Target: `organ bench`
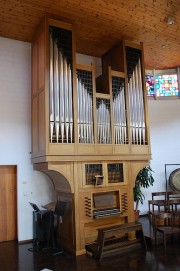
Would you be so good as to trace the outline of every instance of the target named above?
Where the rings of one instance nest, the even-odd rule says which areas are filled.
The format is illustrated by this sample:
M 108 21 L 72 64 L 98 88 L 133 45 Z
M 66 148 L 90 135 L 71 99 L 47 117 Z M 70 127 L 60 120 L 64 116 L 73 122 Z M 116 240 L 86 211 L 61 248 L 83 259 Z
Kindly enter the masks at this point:
M 92 254 L 95 258 L 101 259 L 108 256 L 117 254 L 128 249 L 132 249 L 134 247 L 138 247 L 136 246 L 140 244 L 142 245 L 147 249 L 142 227 L 141 223 L 137 222 L 133 222 L 131 223 L 127 223 L 114 226 L 110 227 L 100 228 L 98 229 L 98 233 L 97 242 L 87 245 L 86 248 L 87 252 Z M 134 238 L 133 236 L 129 237 L 128 234 L 134 232 L 135 232 Z

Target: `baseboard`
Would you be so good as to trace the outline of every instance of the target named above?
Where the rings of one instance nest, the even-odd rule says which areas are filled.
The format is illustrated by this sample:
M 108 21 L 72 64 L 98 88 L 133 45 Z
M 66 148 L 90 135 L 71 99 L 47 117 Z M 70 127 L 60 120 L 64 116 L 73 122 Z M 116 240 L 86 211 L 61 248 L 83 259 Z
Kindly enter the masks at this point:
M 28 244 L 33 242 L 33 239 L 29 239 L 29 240 L 18 241 L 18 244 Z

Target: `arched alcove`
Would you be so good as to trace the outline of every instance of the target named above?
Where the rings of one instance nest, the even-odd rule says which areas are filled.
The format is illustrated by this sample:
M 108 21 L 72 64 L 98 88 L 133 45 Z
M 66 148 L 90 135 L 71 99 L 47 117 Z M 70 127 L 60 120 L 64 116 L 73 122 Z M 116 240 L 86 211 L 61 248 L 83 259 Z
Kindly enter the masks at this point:
M 41 170 L 41 172 L 42 172 L 48 176 L 51 180 L 53 183 L 55 191 L 62 191 L 67 193 L 71 193 L 71 189 L 70 185 L 68 181 L 63 174 L 60 173 L 54 170 Z

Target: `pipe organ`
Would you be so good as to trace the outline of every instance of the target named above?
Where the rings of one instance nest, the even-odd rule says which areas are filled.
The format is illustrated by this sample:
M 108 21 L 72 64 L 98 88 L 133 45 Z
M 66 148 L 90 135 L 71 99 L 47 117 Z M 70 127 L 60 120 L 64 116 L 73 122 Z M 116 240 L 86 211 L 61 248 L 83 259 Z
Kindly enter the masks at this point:
M 143 44 L 134 44 L 123 40 L 119 42 L 101 56 L 102 68 L 102 74 L 96 78 L 94 65 L 84 65 L 76 62 L 75 33 L 73 25 L 48 18 L 45 18 L 35 33 L 32 48 L 32 162 L 35 170 L 45 173 L 52 181 L 57 194 L 57 199 L 67 203 L 64 215 L 58 229 L 58 240 L 62 242 L 64 248 L 77 255 L 84 254 L 86 245 L 97 240 L 97 228 L 134 221 L 133 194 L 133 188 L 136 175 L 143 166 L 147 164 L 151 157 L 148 125 L 147 106 L 144 83 Z

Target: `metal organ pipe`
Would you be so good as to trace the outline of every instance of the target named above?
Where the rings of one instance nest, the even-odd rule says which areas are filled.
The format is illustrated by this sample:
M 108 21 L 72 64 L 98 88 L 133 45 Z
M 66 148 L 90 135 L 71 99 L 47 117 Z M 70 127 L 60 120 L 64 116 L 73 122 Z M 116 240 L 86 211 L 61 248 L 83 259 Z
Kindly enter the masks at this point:
M 56 40 L 54 43 L 54 74 L 53 72 L 54 78 L 54 96 L 55 112 L 55 125 L 56 137 L 56 141 L 58 144 L 59 132 L 59 75 L 58 68 L 59 70 L 58 55 L 58 46 Z
M 62 144 L 64 141 L 64 136 L 65 116 L 64 111 L 65 113 L 64 109 L 65 111 L 64 106 L 65 108 L 64 101 L 64 83 L 63 66 L 63 57 L 60 51 L 59 54 L 59 63 L 60 67 L 59 71 L 60 85 L 60 104 L 61 102 L 60 111 L 60 121 L 61 137 Z
M 65 125 L 66 137 L 66 141 L 68 144 L 69 130 L 69 103 L 68 88 L 68 84 L 67 67 L 67 62 L 65 58 L 63 60 L 64 76 L 64 92 L 65 108 Z
M 122 82 L 122 79 L 118 77 L 113 77 L 112 80 L 113 101 L 113 107 L 114 127 L 114 140 L 115 144 L 125 144 L 127 143 L 126 134 L 127 125 L 126 118 L 125 99 L 124 92 L 124 82 Z
M 70 141 L 72 144 L 73 138 L 73 111 L 72 96 L 73 95 L 72 90 L 72 74 L 71 69 L 69 64 L 68 67 L 68 79 L 69 85 L 68 83 L 69 97 L 69 113 L 70 129 Z
M 79 139 L 79 143 L 84 143 L 84 131 L 83 127 L 84 129 L 83 118 L 83 113 L 82 104 L 83 106 L 82 98 L 83 100 L 82 87 L 80 80 L 78 83 L 78 97 L 79 103 L 78 110 L 79 120 L 78 118 L 79 133 L 78 137 Z
M 77 85 L 77 93 L 78 113 L 78 135 L 79 143 L 94 143 L 93 116 L 93 109 L 92 90 L 92 82 L 90 81 L 87 85 L 83 82 L 86 80 L 86 81 L 91 80 L 89 77 L 88 76 L 90 72 L 81 70 L 77 70 L 77 81 L 76 79 Z M 86 79 L 84 78 L 87 77 Z
M 82 114 L 83 130 L 84 133 L 83 138 L 83 142 L 86 143 L 87 143 L 87 129 L 86 114 L 86 105 L 85 107 L 86 103 L 86 93 L 83 85 L 81 85 L 82 93 L 81 91 L 82 95 Z
M 134 76 L 132 73 L 132 76 L 129 81 L 129 86 L 128 84 L 129 89 L 130 111 L 130 123 L 131 137 L 132 143 L 135 144 L 135 107 L 136 109 L 135 104 L 135 93 L 134 80 Z
M 72 72 L 71 65 L 67 59 L 72 57 L 67 55 L 65 50 L 64 50 L 62 42 L 61 38 L 62 32 L 61 34 L 61 29 L 57 29 L 52 27 L 50 33 L 50 95 L 49 99 L 50 101 L 50 142 L 63 143 L 73 143 L 74 138 L 73 137 L 73 108 L 72 110 L 73 104 L 73 99 L 72 94 L 73 96 L 72 79 Z
M 110 122 L 110 112 L 109 108 L 108 103 L 105 99 L 97 99 L 97 129 L 98 139 L 98 143 L 103 144 L 109 144 L 111 143 L 111 139 Z
M 136 101 L 137 99 L 136 114 L 136 142 L 137 144 L 141 144 L 142 143 L 141 140 L 141 112 L 142 108 L 140 107 L 142 107 L 140 99 L 141 95 L 141 91 L 140 86 L 141 82 L 139 82 L 138 73 L 138 64 L 135 68 L 136 87 Z
M 126 131 L 127 127 L 126 120 L 126 115 L 125 102 L 124 87 L 121 92 L 121 107 L 122 123 L 122 127 L 121 125 L 122 133 L 122 141 L 121 139 L 122 144 L 125 144 L 126 142 Z
M 50 142 L 52 143 L 53 138 L 54 122 L 54 88 L 53 71 L 53 45 L 52 34 L 50 34 L 50 99 L 49 97 L 50 103 L 50 109 L 49 107 L 50 115 Z
M 133 113 L 133 123 L 134 137 L 133 142 L 134 144 L 138 143 L 137 132 L 138 127 L 137 110 L 138 106 L 137 105 L 137 93 L 138 93 L 136 81 L 138 79 L 135 76 L 135 71 L 134 71 L 132 76 L 133 84 L 133 101 L 134 103 L 133 110 L 134 108 Z
M 129 95 L 130 118 L 130 123 L 131 139 L 133 144 L 136 144 L 143 145 L 146 143 L 145 136 L 145 131 L 144 110 L 143 89 L 142 85 L 141 68 L 141 63 L 140 58 L 139 58 L 133 70 L 130 78 L 129 79 L 128 85 Z
M 141 128 L 142 140 L 142 144 L 145 144 L 146 142 L 145 125 L 145 121 L 144 108 L 144 104 L 143 89 L 142 85 L 141 68 L 141 63 L 139 58 L 138 68 L 139 82 L 139 92 L 140 96 L 139 100 L 140 104 L 140 114 Z

